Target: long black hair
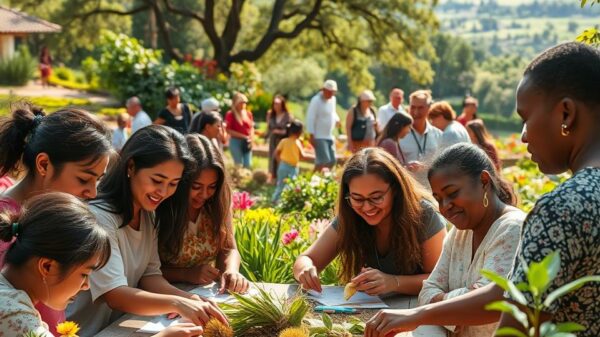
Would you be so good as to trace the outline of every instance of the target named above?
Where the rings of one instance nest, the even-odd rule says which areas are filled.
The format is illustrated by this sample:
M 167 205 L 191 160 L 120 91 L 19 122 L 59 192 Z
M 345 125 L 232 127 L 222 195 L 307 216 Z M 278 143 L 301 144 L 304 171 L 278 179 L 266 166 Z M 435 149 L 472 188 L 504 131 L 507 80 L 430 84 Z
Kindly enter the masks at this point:
M 169 160 L 180 160 L 184 165 L 184 175 L 181 180 L 186 180 L 186 173 L 190 171 L 193 162 L 183 136 L 175 130 L 169 127 L 158 125 L 150 125 L 135 132 L 125 144 L 116 163 L 112 165 L 107 174 L 98 186 L 99 193 L 96 200 L 90 202 L 102 208 L 102 203 L 107 202 L 110 207 L 102 209 L 121 215 L 123 220 L 122 227 L 128 224 L 133 219 L 133 198 L 128 171 L 128 165 L 133 164 L 135 170 L 153 167 Z M 156 221 L 155 225 L 159 225 L 162 215 L 167 214 L 171 217 L 178 219 L 185 216 L 187 205 L 187 191 L 182 190 L 180 182 L 175 193 L 159 205 L 156 211 Z
M 59 173 L 65 163 L 70 162 L 88 161 L 93 163 L 103 156 L 110 154 L 112 150 L 110 139 L 110 133 L 104 124 L 94 116 L 86 111 L 78 109 L 68 108 L 57 111 L 47 116 L 42 109 L 27 102 L 21 102 L 14 105 L 10 117 L 3 118 L 0 122 L 0 176 L 15 170 L 21 162 L 28 171 L 28 175 L 35 175 L 35 163 L 37 155 L 41 153 L 46 153 L 50 161 Z

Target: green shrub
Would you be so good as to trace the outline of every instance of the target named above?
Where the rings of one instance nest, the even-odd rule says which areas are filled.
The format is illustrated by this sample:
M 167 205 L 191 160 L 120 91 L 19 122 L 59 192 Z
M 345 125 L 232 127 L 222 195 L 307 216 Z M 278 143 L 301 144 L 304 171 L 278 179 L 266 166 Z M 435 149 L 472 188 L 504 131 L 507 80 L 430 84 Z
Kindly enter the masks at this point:
M 0 85 L 8 85 L 21 86 L 26 85 L 29 80 L 33 78 L 34 73 L 37 67 L 36 62 L 25 45 L 21 45 L 12 57 L 4 60 L 0 60 Z
M 331 174 L 324 175 L 314 174 L 304 174 L 296 177 L 288 182 L 288 187 L 282 193 L 280 202 L 277 208 L 280 214 L 284 214 L 299 213 L 309 221 L 320 219 L 328 219 L 332 217 L 338 193 L 338 183 Z
M 64 81 L 68 81 L 75 82 L 75 76 L 74 71 L 66 67 L 62 66 L 58 67 L 55 67 L 53 70 L 54 75 L 59 79 Z

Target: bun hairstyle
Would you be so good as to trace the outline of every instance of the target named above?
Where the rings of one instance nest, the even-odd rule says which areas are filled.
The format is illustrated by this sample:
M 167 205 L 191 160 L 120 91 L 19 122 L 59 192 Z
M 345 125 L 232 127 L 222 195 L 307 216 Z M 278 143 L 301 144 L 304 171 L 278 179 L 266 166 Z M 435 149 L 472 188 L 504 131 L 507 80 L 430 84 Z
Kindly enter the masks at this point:
M 483 171 L 489 172 L 493 191 L 503 203 L 513 206 L 517 205 L 517 198 L 511 185 L 500 176 L 497 171 L 494 164 L 486 153 L 476 145 L 467 143 L 460 143 L 452 146 L 443 151 L 434 161 L 431 166 L 428 173 L 428 179 L 437 171 L 441 169 L 454 168 L 475 180 L 479 180 Z
M 83 110 L 70 108 L 62 109 L 47 116 L 42 109 L 27 102 L 16 103 L 12 110 L 11 116 L 0 119 L 0 176 L 18 168 L 20 160 L 30 175 L 34 174 L 36 156 L 41 153 L 46 153 L 59 173 L 63 164 L 69 162 L 77 162 L 86 160 L 92 163 L 101 157 L 112 152 L 109 131 L 103 123 L 91 114 Z
M 24 204 L 20 216 L 7 212 L 0 212 L 0 240 L 10 242 L 16 238 L 5 255 L 5 263 L 16 268 L 23 266 L 33 257 L 42 257 L 54 260 L 59 263 L 62 276 L 66 276 L 71 269 L 84 263 L 96 255 L 100 254 L 100 262 L 96 268 L 98 269 L 105 265 L 110 255 L 110 244 L 107 232 L 97 224 L 95 215 L 89 211 L 87 205 L 72 195 L 60 192 L 52 192 L 33 197 Z

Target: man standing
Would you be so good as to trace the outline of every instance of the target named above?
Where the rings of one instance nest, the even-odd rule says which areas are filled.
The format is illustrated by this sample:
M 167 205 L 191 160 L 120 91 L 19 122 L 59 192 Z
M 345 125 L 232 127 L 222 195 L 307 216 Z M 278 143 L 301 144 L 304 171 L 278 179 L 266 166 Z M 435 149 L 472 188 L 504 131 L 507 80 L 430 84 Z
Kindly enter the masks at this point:
M 443 132 L 429 123 L 428 118 L 429 110 L 432 103 L 431 91 L 427 90 L 419 90 L 414 92 L 410 96 L 410 101 L 409 112 L 413 119 L 413 124 L 410 133 L 401 139 L 399 143 L 408 164 L 406 166 L 412 173 L 415 178 L 425 187 L 431 189 L 427 179 L 427 170 L 434 158 L 441 144 Z
M 391 101 L 387 104 L 380 107 L 377 114 L 377 119 L 378 129 L 380 133 L 385 127 L 394 114 L 399 113 L 406 113 L 402 106 L 404 93 L 401 89 L 395 88 L 391 90 L 389 97 Z
M 340 125 L 340 119 L 336 110 L 336 101 L 337 83 L 333 80 L 326 80 L 324 83 L 320 92 L 313 96 L 308 107 L 306 120 L 307 130 L 310 135 L 310 140 L 315 150 L 315 171 L 319 171 L 326 167 L 331 168 L 336 164 L 336 158 L 335 143 L 333 133 L 334 128 Z
M 152 121 L 148 115 L 145 111 L 143 111 L 141 102 L 138 97 L 134 96 L 126 100 L 126 105 L 127 113 L 133 118 L 131 124 L 131 136 L 138 130 L 144 127 L 152 124 Z

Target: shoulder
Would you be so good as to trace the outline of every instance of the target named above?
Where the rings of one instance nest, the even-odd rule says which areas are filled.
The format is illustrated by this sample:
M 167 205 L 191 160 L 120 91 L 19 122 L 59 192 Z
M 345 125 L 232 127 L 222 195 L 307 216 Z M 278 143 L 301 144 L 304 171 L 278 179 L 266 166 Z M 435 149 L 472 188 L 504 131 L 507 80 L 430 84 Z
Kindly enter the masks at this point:
M 90 211 L 95 215 L 97 220 L 99 224 L 110 232 L 115 232 L 120 226 L 122 219 L 122 217 L 114 211 L 114 207 L 107 202 L 102 200 L 95 200 L 89 203 L 89 207 Z
M 4 317 L 0 322 L 0 330 L 4 333 L 8 333 L 7 336 L 12 336 L 14 332 L 16 336 L 21 336 L 31 332 L 37 333 L 37 335 L 47 337 L 51 336 L 41 319 L 31 300 L 27 294 L 23 291 L 12 288 L 5 287 L 0 290 L 0 298 L 2 298 L 2 304 L 0 304 L 0 317 Z
M 169 110 L 165 108 L 164 108 L 159 111 L 159 117 L 163 117 L 164 118 L 166 116 L 170 116 L 171 114 Z

